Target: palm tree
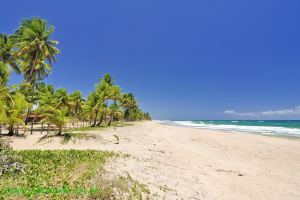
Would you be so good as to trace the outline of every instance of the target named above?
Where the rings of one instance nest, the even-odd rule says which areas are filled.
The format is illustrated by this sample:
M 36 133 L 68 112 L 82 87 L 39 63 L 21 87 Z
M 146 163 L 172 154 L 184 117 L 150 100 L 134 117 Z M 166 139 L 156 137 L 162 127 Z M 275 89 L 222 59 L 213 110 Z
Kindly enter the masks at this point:
M 41 107 L 48 105 L 54 106 L 56 102 L 53 101 L 55 101 L 54 96 L 54 87 L 51 85 L 47 85 L 43 83 L 39 86 L 37 93 L 36 98 L 38 106 Z
M 20 27 L 16 30 L 15 34 L 11 37 L 15 44 L 14 46 L 18 49 L 15 55 L 20 61 L 21 70 L 24 74 L 25 80 L 30 83 L 32 88 L 31 95 L 31 103 L 34 104 L 34 99 L 35 89 L 40 80 L 48 76 L 48 75 L 52 69 L 52 63 L 56 62 L 55 56 L 61 51 L 55 46 L 59 43 L 54 40 L 50 40 L 50 37 L 54 30 L 54 26 L 47 27 L 47 21 L 43 20 L 38 17 L 34 17 L 31 19 L 26 19 L 22 21 Z M 30 111 L 29 109 L 28 114 L 29 116 Z
M 94 121 L 92 125 L 92 126 L 96 126 L 98 117 L 98 115 L 101 111 L 101 114 L 105 105 L 104 102 L 104 93 L 94 92 L 89 95 L 87 100 L 87 104 L 92 110 L 94 114 Z M 97 124 L 99 125 L 101 124 L 103 117 L 103 113 L 101 116 L 100 122 Z
M 124 93 L 122 96 L 122 98 L 121 102 L 122 106 L 124 109 L 124 119 L 127 120 L 133 120 L 130 117 L 131 112 L 135 110 L 137 107 L 138 109 L 137 101 L 135 99 L 134 95 L 131 93 L 127 93 L 129 94 Z
M 14 55 L 15 54 L 14 49 L 14 43 L 12 39 L 8 35 L 4 34 L 0 34 L 0 62 L 4 63 L 3 64 L 8 66 L 13 69 L 16 73 L 20 74 L 21 72 L 18 65 L 18 61 Z
M 3 107 L 0 117 L 0 121 L 9 126 L 9 131 L 8 135 L 13 135 L 14 133 L 14 126 L 18 124 L 22 124 L 24 127 L 24 131 L 25 129 L 25 123 L 23 117 L 23 116 L 27 109 L 28 107 L 29 109 L 30 105 L 25 99 L 25 97 L 23 94 L 16 92 L 18 93 L 16 93 L 12 95 L 12 100 L 14 101 L 4 104 Z
M 99 79 L 99 84 L 96 85 L 96 94 L 98 94 L 101 98 L 98 99 L 102 102 L 98 102 L 98 105 L 101 106 L 101 111 L 102 109 L 100 120 L 98 124 L 100 126 L 104 118 L 105 123 L 106 121 L 107 117 L 107 113 L 109 105 L 109 100 L 113 100 L 115 102 L 120 99 L 120 87 L 114 85 L 114 81 L 110 74 L 106 74 L 102 77 L 104 78 Z
M 70 96 L 71 106 L 72 106 L 70 110 L 70 114 L 71 116 L 77 124 L 77 128 L 78 126 L 78 122 L 81 121 L 82 108 L 84 101 L 84 99 L 83 99 L 80 91 L 79 90 L 75 90 L 72 94 L 68 95 Z
M 61 51 L 55 46 L 59 43 L 54 40 L 50 40 L 50 37 L 54 30 L 54 26 L 47 27 L 47 21 L 43 20 L 38 17 L 34 17 L 31 19 L 26 19 L 22 21 L 20 26 L 12 37 L 17 44 L 15 45 L 18 49 L 16 56 L 22 59 L 21 68 L 24 73 L 25 78 L 28 82 L 33 83 L 34 81 L 42 79 L 48 75 L 51 70 L 52 63 L 57 61 L 55 57 Z
M 57 135 L 61 135 L 63 128 L 68 122 L 69 120 L 68 114 L 68 110 L 67 108 L 63 108 L 61 109 L 50 106 L 46 106 L 40 109 L 41 114 L 39 115 L 45 120 L 42 120 L 55 125 L 58 127 L 58 131 Z
M 110 126 L 112 122 L 113 122 L 115 117 L 119 118 L 120 117 L 122 113 L 120 109 L 118 104 L 116 103 L 112 103 L 114 104 L 111 104 L 108 110 L 109 118 L 109 120 L 107 126 Z
M 90 126 L 91 125 L 93 118 L 94 120 L 94 116 L 93 107 L 87 102 L 83 104 L 82 109 L 81 118 L 85 121 L 83 122 L 88 121 L 89 121 Z
M 48 75 L 52 69 L 52 63 L 56 62 L 55 56 L 61 51 L 55 46 L 59 43 L 54 40 L 50 40 L 50 37 L 54 30 L 54 26 L 47 27 L 47 21 L 41 19 L 37 17 L 33 17 L 32 19 L 26 19 L 22 21 L 20 26 L 11 37 L 15 47 L 17 48 L 15 55 L 20 61 L 21 70 L 24 74 L 25 80 L 30 83 L 31 87 L 31 103 L 34 104 L 35 89 L 40 81 Z M 29 109 L 27 116 L 32 112 Z M 27 117 L 26 122 L 29 122 Z
M 61 88 L 57 89 L 54 93 L 54 104 L 56 108 L 69 108 L 67 109 L 71 110 L 72 104 L 70 96 L 68 94 L 67 90 L 63 88 Z
M 82 107 L 84 100 L 82 97 L 81 92 L 79 90 L 75 90 L 70 96 L 70 100 L 72 105 L 72 114 L 79 119 L 82 109 Z

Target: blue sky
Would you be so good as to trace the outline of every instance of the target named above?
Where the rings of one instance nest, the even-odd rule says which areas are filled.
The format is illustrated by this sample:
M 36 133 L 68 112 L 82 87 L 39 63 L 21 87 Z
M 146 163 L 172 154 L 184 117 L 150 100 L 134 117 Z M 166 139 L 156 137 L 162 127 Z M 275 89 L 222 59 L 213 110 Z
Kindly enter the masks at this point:
M 85 95 L 92 91 L 99 77 L 108 72 L 114 77 L 124 90 L 135 94 L 142 108 L 150 112 L 155 119 L 254 119 L 258 118 L 277 119 L 300 119 L 300 113 L 300 72 L 300 0 L 175 0 L 123 0 L 65 1 L 1 0 L 0 32 L 10 33 L 17 28 L 21 19 L 36 16 L 47 19 L 56 28 L 53 38 L 60 41 L 59 47 L 62 51 L 52 73 L 46 81 L 58 87 L 66 87 L 70 92 L 78 88 Z M 12 83 L 18 82 L 20 78 L 13 74 Z

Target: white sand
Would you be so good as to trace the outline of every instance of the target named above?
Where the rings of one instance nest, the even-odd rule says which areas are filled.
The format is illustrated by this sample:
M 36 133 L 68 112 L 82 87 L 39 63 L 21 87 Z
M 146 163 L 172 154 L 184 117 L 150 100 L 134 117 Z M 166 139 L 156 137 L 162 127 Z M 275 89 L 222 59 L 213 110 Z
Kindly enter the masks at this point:
M 41 136 L 38 132 L 26 138 L 15 138 L 11 144 L 14 149 L 90 149 L 119 151 L 133 156 L 129 158 L 123 158 L 111 163 L 109 169 L 117 175 L 127 171 L 134 178 L 143 183 L 149 185 L 152 197 L 158 199 L 195 199 L 258 200 L 284 200 L 291 199 L 300 200 L 300 139 L 279 138 L 239 133 L 231 133 L 218 131 L 162 125 L 157 122 L 142 122 L 132 126 L 90 133 L 100 135 L 102 139 L 81 140 L 75 143 L 70 143 L 63 145 L 56 139 L 51 142 L 43 144 L 35 142 Z M 120 144 L 114 144 L 115 140 L 113 134 L 120 136 Z

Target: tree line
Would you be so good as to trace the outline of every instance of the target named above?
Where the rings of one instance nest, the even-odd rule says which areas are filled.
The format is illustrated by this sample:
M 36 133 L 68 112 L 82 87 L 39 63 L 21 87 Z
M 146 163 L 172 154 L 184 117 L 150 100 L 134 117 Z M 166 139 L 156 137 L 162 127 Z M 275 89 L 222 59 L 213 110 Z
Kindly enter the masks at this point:
M 77 90 L 72 93 L 68 93 L 67 89 L 61 88 L 55 89 L 53 85 L 46 84 L 43 81 L 49 74 L 52 70 L 52 66 L 56 63 L 56 57 L 60 52 L 57 46 L 59 41 L 49 39 L 54 30 L 54 26 L 48 26 L 47 21 L 34 16 L 33 18 L 22 20 L 17 30 L 12 34 L 0 34 L 0 124 L 8 128 L 8 135 L 18 134 L 19 126 L 23 126 L 25 131 L 26 125 L 31 122 L 31 129 L 34 122 L 39 121 L 43 123 L 52 124 L 57 127 L 58 134 L 62 133 L 67 123 L 80 123 L 95 127 L 96 126 L 110 126 L 112 122 L 124 120 L 128 121 L 143 120 L 151 120 L 149 113 L 145 113 L 140 109 L 136 99 L 132 93 L 128 93 L 122 92 L 120 86 L 116 85 L 114 80 L 109 74 L 105 74 L 97 83 L 94 90 L 87 98 L 83 98 L 81 92 Z M 12 71 L 18 74 L 22 74 L 24 78 L 20 84 L 8 85 L 10 75 Z

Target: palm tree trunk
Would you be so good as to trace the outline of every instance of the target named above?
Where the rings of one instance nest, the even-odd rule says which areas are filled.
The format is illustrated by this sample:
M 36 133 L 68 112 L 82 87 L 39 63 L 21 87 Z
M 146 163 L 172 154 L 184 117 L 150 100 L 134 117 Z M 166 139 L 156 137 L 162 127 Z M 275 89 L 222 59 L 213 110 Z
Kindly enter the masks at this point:
M 111 115 L 108 123 L 107 126 L 110 126 L 113 120 L 113 116 L 114 116 L 112 112 L 112 117 Z
M 107 113 L 105 112 L 103 117 L 104 123 L 106 123 L 107 117 Z
M 48 124 L 47 133 L 48 134 L 49 134 L 50 128 L 50 124 Z
M 27 125 L 29 121 L 29 117 L 31 110 L 32 109 L 28 108 L 27 111 L 25 119 L 25 124 Z
M 30 130 L 32 136 L 33 132 L 33 126 L 34 120 L 32 118 L 31 127 L 31 132 Z
M 99 123 L 98 122 L 97 126 L 101 126 L 101 124 L 103 120 L 103 114 L 101 114 L 101 117 Z
M 43 127 L 44 129 L 43 124 L 45 122 L 42 122 L 41 127 L 41 135 L 43 132 Z
M 19 133 L 19 123 L 17 126 L 16 134 L 18 135 Z
M 13 136 L 14 132 L 13 130 L 13 126 L 11 124 L 8 129 L 9 130 L 8 134 L 9 136 Z
M 31 84 L 32 84 L 31 100 L 32 106 L 34 102 L 33 98 L 34 100 L 34 88 L 35 86 L 34 85 L 35 81 L 33 80 Z M 29 116 L 31 113 L 31 108 L 29 108 L 27 112 L 26 118 L 25 121 L 26 126 L 27 125 L 29 121 Z
M 97 126 L 96 125 L 97 120 L 98 112 L 94 113 L 96 114 L 94 120 L 94 122 L 92 126 L 93 127 Z
M 62 126 L 59 126 L 58 134 L 56 134 L 60 136 L 62 132 Z

